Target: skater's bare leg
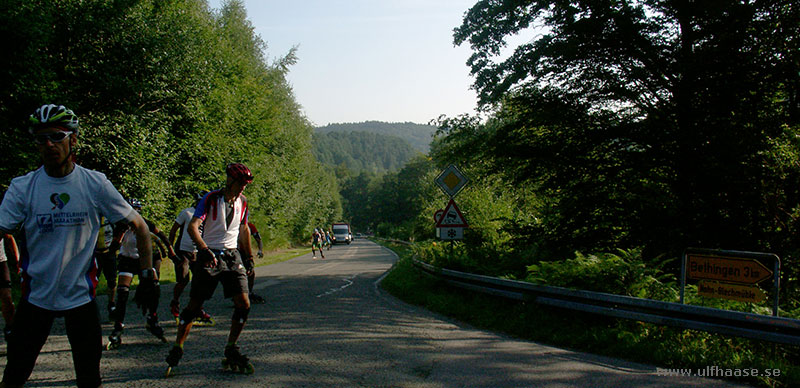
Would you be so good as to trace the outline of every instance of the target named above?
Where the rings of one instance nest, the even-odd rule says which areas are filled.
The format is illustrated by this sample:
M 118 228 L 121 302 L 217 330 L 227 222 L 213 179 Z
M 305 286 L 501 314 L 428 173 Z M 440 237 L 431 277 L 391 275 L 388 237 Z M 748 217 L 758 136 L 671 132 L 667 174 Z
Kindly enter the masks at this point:
M 228 340 L 228 344 L 235 344 L 237 341 L 245 325 L 247 318 L 247 312 L 249 312 L 250 306 L 249 298 L 247 293 L 241 293 L 233 297 L 234 306 L 235 308 L 233 320 L 232 318 L 231 328 Z
M 183 312 L 181 314 L 181 320 L 179 324 L 176 339 L 176 345 L 182 347 L 188 336 L 193 324 L 193 319 L 184 319 L 183 316 L 195 317 L 201 310 L 203 306 L 203 299 L 191 298 Z

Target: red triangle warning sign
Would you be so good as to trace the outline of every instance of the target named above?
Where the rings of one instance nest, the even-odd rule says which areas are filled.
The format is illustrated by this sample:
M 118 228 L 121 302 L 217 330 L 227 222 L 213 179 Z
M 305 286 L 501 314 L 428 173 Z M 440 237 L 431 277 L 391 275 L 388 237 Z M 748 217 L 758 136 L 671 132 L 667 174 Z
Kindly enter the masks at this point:
M 468 227 L 464 217 L 460 210 L 455 203 L 453 199 L 451 199 L 447 205 L 444 210 L 443 214 L 436 225 L 436 227 Z

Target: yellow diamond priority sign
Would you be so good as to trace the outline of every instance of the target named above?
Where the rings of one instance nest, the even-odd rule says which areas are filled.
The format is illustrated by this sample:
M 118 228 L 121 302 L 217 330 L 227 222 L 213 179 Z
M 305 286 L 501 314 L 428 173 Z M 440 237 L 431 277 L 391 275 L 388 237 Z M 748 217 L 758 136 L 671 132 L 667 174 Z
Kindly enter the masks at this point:
M 460 170 L 456 166 L 451 164 L 435 179 L 436 184 L 449 196 L 452 198 L 465 186 L 468 180 Z

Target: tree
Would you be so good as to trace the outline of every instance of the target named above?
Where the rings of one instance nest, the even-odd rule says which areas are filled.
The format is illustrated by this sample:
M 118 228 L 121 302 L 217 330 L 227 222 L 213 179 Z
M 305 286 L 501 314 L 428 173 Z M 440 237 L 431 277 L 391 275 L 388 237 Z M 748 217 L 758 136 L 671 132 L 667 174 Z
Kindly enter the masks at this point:
M 676 252 L 689 245 L 763 250 L 789 240 L 769 232 L 793 221 L 790 210 L 780 213 L 763 212 L 766 203 L 778 202 L 795 210 L 799 203 L 787 200 L 785 175 L 778 176 L 769 158 L 776 140 L 797 132 L 800 76 L 797 72 L 800 7 L 789 1 L 731 0 L 708 2 L 654 0 L 638 1 L 614 0 L 540 1 L 481 0 L 471 8 L 454 34 L 456 44 L 470 43 L 474 53 L 468 61 L 482 106 L 494 114 L 485 124 L 465 125 L 461 119 L 446 119 L 439 123 L 457 151 L 485 159 L 491 170 L 519 183 L 529 184 L 549 202 L 544 230 L 537 233 L 563 249 L 644 245 L 653 250 Z M 516 34 L 539 34 L 504 59 L 501 55 L 507 37 Z
M 38 166 L 38 159 L 25 126 L 28 115 L 39 105 L 52 102 L 66 105 L 79 115 L 82 127 L 77 155 L 80 164 L 104 172 L 124 195 L 144 199 L 147 216 L 160 223 L 171 222 L 172 216 L 191 202 L 191 195 L 203 189 L 212 190 L 223 185 L 225 164 L 242 161 L 252 169 L 257 179 L 246 189 L 252 215 L 265 238 L 281 244 L 293 238 L 305 240 L 307 230 L 340 217 L 341 209 L 334 174 L 321 167 L 310 152 L 312 127 L 299 108 L 286 77 L 289 68 L 296 60 L 294 49 L 272 63 L 265 61 L 266 43 L 255 34 L 240 0 L 226 1 L 219 12 L 212 11 L 205 0 L 32 1 L 10 0 L 0 3 L 0 33 L 6 43 L 0 62 L 0 118 L 9 128 L 0 142 L 0 189 L 13 177 Z

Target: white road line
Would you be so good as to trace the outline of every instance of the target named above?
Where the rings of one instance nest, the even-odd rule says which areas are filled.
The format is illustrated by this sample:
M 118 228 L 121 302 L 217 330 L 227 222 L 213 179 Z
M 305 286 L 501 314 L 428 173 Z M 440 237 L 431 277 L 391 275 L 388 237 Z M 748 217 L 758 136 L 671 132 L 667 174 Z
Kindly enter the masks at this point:
M 345 278 L 343 279 L 346 283 L 342 286 L 338 288 L 333 288 L 324 293 L 315 296 L 318 298 L 325 296 L 330 295 L 343 290 L 348 287 L 354 283 L 351 279 L 352 278 Z M 353 275 L 354 278 L 357 275 Z

